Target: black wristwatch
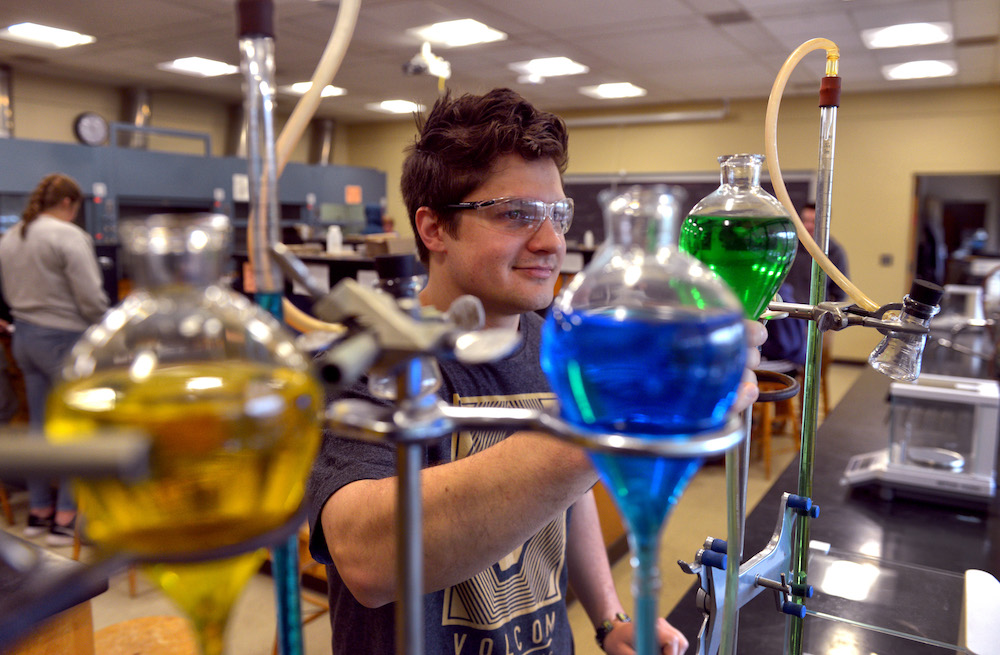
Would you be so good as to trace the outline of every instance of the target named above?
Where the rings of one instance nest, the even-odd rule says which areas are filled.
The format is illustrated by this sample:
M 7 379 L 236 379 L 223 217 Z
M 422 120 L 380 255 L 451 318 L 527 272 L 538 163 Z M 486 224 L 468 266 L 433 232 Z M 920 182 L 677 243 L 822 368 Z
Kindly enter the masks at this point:
M 604 643 L 608 635 L 614 628 L 617 623 L 631 623 L 631 617 L 627 614 L 623 612 L 617 612 L 612 619 L 606 619 L 597 627 L 596 632 L 595 639 L 599 647 L 604 651 Z

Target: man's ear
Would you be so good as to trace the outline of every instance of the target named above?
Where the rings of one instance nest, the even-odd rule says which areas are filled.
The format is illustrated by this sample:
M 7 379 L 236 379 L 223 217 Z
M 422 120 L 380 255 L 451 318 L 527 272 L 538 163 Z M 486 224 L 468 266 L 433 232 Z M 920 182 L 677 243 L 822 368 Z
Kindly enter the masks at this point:
M 437 213 L 427 207 L 421 207 L 416 211 L 415 218 L 415 223 L 416 229 L 421 240 L 430 252 L 445 252 L 446 248 L 444 228 Z

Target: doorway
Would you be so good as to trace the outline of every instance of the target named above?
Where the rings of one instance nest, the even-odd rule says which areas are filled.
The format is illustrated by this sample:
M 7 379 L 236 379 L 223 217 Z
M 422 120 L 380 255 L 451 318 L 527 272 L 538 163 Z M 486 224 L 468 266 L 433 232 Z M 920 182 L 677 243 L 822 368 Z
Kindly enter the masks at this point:
M 915 235 L 914 270 L 916 278 L 942 284 L 979 284 L 986 270 L 1000 264 L 1000 173 L 975 175 L 916 175 L 916 204 L 917 210 Z

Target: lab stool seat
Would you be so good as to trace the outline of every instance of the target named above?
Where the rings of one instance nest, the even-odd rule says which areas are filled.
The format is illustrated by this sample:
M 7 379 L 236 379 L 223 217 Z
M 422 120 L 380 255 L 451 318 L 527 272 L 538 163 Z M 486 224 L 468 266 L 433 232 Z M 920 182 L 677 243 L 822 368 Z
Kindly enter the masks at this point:
M 753 424 L 751 430 L 751 444 L 758 444 L 764 467 L 765 479 L 771 479 L 771 463 L 773 451 L 772 436 L 779 427 L 784 432 L 791 432 L 796 451 L 800 446 L 800 401 L 794 396 L 783 400 L 769 401 L 758 400 L 753 407 Z M 758 370 L 768 371 L 791 375 L 798 369 L 794 363 L 783 360 L 771 360 L 762 362 Z M 781 390 L 786 388 L 786 383 L 776 380 L 758 379 L 758 387 L 761 393 Z M 800 400 L 802 392 L 800 387 L 797 396 Z
M 98 630 L 95 634 L 95 655 L 199 655 L 198 645 L 193 631 L 187 619 L 179 616 L 151 616 L 126 620 Z

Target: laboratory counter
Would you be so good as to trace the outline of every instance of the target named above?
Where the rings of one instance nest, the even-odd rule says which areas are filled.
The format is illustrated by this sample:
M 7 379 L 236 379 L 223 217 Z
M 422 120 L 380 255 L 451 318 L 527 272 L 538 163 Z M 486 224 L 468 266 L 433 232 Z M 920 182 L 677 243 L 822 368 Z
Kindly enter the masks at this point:
M 13 619 L 15 623 L 9 625 L 0 620 L 0 653 L 11 655 L 94 655 L 94 633 L 90 600 L 108 589 L 107 579 L 99 574 L 85 574 L 85 565 L 6 532 L 0 535 L 0 618 Z M 7 630 L 16 626 L 16 633 L 28 625 L 33 627 L 8 650 L 2 646 L 8 635 Z M 74 575 L 73 584 L 60 584 L 69 575 Z M 25 599 L 31 599 L 30 608 L 25 616 Z M 35 603 L 40 599 L 47 600 L 41 606 Z
M 810 521 L 810 540 L 819 548 L 810 548 L 808 583 L 815 587 L 816 596 L 804 602 L 812 612 L 805 618 L 804 651 L 813 655 L 845 652 L 887 655 L 956 652 L 941 646 L 959 641 L 963 573 L 975 568 L 1000 577 L 1000 504 L 995 497 L 987 504 L 967 508 L 897 495 L 887 500 L 877 487 L 841 485 L 841 479 L 851 457 L 888 446 L 890 380 L 866 366 L 854 385 L 817 430 L 812 500 L 821 507 L 820 517 Z M 740 614 L 738 652 L 763 654 L 783 652 L 786 617 L 778 612 L 770 591 L 765 591 L 745 605 Z M 775 529 L 783 492 L 797 493 L 799 463 L 795 458 L 747 518 L 743 562 L 765 548 Z M 704 617 L 696 607 L 697 580 L 692 577 L 693 585 L 667 618 L 694 641 Z M 689 535 L 692 544 L 691 561 L 704 536 L 726 538 L 726 535 Z M 829 614 L 881 629 L 875 630 L 832 619 Z M 932 647 L 919 642 L 921 638 L 942 643 Z

